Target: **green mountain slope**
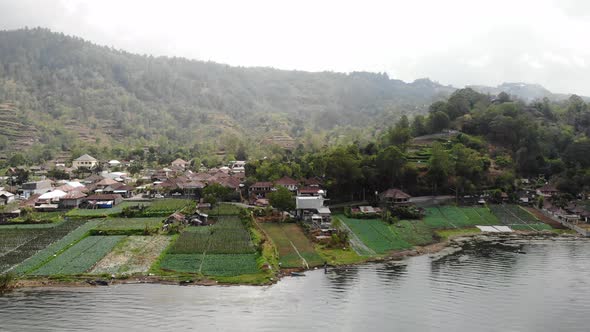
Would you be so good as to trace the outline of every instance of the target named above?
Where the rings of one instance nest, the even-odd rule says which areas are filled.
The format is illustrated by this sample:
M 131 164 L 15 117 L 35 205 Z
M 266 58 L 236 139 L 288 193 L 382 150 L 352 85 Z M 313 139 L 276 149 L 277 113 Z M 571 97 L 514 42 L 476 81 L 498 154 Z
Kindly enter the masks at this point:
M 299 142 L 319 134 L 323 144 L 342 135 L 370 136 L 377 130 L 384 128 L 403 113 L 425 112 L 430 103 L 448 96 L 454 89 L 424 79 L 411 83 L 390 79 L 386 75 L 360 72 L 347 74 L 328 72 L 315 73 L 258 68 L 233 67 L 215 63 L 173 58 L 143 56 L 96 45 L 80 39 L 42 29 L 0 31 L 0 103 L 10 103 L 18 113 L 23 125 L 32 126 L 36 132 L 33 138 L 37 145 L 49 146 L 55 152 L 71 150 L 77 146 L 118 144 L 124 147 L 154 144 L 184 146 L 204 151 L 235 150 L 237 140 L 256 143 L 273 135 L 287 135 Z M 10 138 L 11 132 L 0 126 L 0 135 Z

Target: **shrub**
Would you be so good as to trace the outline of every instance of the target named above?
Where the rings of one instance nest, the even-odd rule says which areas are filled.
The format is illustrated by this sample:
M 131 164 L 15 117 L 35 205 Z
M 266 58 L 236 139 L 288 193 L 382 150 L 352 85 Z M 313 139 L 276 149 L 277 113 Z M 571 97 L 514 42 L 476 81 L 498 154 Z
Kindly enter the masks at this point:
M 10 283 L 15 279 L 15 275 L 12 273 L 7 273 L 5 274 L 1 274 L 0 277 L 0 292 L 4 291 L 8 289 L 9 289 Z

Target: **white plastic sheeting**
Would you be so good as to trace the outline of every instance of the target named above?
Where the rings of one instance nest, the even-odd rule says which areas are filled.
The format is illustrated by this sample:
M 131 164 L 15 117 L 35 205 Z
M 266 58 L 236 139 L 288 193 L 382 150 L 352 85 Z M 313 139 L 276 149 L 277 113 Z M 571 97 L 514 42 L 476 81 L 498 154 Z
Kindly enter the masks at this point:
M 509 232 L 513 232 L 513 231 L 510 227 L 506 226 L 475 226 L 483 232 L 498 233 Z

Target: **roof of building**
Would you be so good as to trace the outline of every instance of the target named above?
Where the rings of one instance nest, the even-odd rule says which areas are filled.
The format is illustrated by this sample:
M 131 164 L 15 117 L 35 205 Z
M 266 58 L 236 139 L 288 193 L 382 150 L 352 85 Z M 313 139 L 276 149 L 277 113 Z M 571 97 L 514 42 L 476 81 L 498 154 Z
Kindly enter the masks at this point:
M 86 194 L 83 193 L 79 191 L 73 191 L 60 198 L 60 200 L 69 200 L 80 199 L 86 197 Z
M 108 178 L 105 178 L 100 181 L 96 183 L 96 185 L 101 186 L 107 186 L 117 184 L 118 182 L 112 179 Z
M 412 197 L 408 194 L 404 192 L 399 189 L 395 188 L 391 188 L 382 193 L 382 197 L 398 199 L 408 199 Z
M 95 158 L 87 154 L 85 154 L 73 160 L 76 161 L 87 161 L 91 162 L 94 161 L 98 161 Z
M 95 194 L 87 197 L 88 200 L 121 200 L 122 198 L 123 197 L 119 194 Z
M 298 191 L 301 194 L 318 194 L 321 189 L 318 187 L 302 187 L 304 188 L 299 188 Z
M 266 182 L 262 181 L 264 182 L 257 182 L 251 185 L 250 188 L 271 188 L 273 187 L 273 183 L 271 182 Z
M 296 185 L 300 183 L 298 181 L 286 176 L 276 181 L 275 183 L 279 185 Z
M 43 200 L 59 198 L 63 197 L 67 195 L 66 192 L 65 192 L 61 190 L 55 190 L 42 194 L 39 198 L 39 200 Z
M 0 191 L 0 196 L 11 197 L 15 195 L 7 191 L 1 190 Z
M 559 191 L 555 186 L 550 184 L 547 184 L 538 189 L 538 190 L 542 192 L 557 192 Z
M 184 160 L 180 158 L 178 158 L 171 163 L 172 164 L 180 164 L 184 165 L 189 164 L 189 162 Z

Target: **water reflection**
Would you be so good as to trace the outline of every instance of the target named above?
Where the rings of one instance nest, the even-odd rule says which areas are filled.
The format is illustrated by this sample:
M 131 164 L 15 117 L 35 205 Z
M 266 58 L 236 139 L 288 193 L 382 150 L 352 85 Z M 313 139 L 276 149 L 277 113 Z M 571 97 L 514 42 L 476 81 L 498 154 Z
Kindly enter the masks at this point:
M 312 271 L 306 273 L 306 277 L 288 278 L 271 287 L 187 287 L 156 285 L 124 285 L 99 288 L 45 289 L 21 290 L 0 296 L 0 331 L 196 331 L 313 331 L 317 330 L 366 331 L 575 331 L 587 330 L 587 313 L 590 309 L 590 241 L 527 241 L 515 246 L 488 246 L 468 248 L 464 251 L 434 262 L 427 256 L 411 258 L 401 264 L 368 264 L 348 268 Z
M 406 276 L 407 266 L 405 262 L 387 262 L 389 263 L 380 264 L 375 267 L 376 275 L 377 273 L 378 279 L 382 285 L 399 285 L 402 280 L 402 278 Z

